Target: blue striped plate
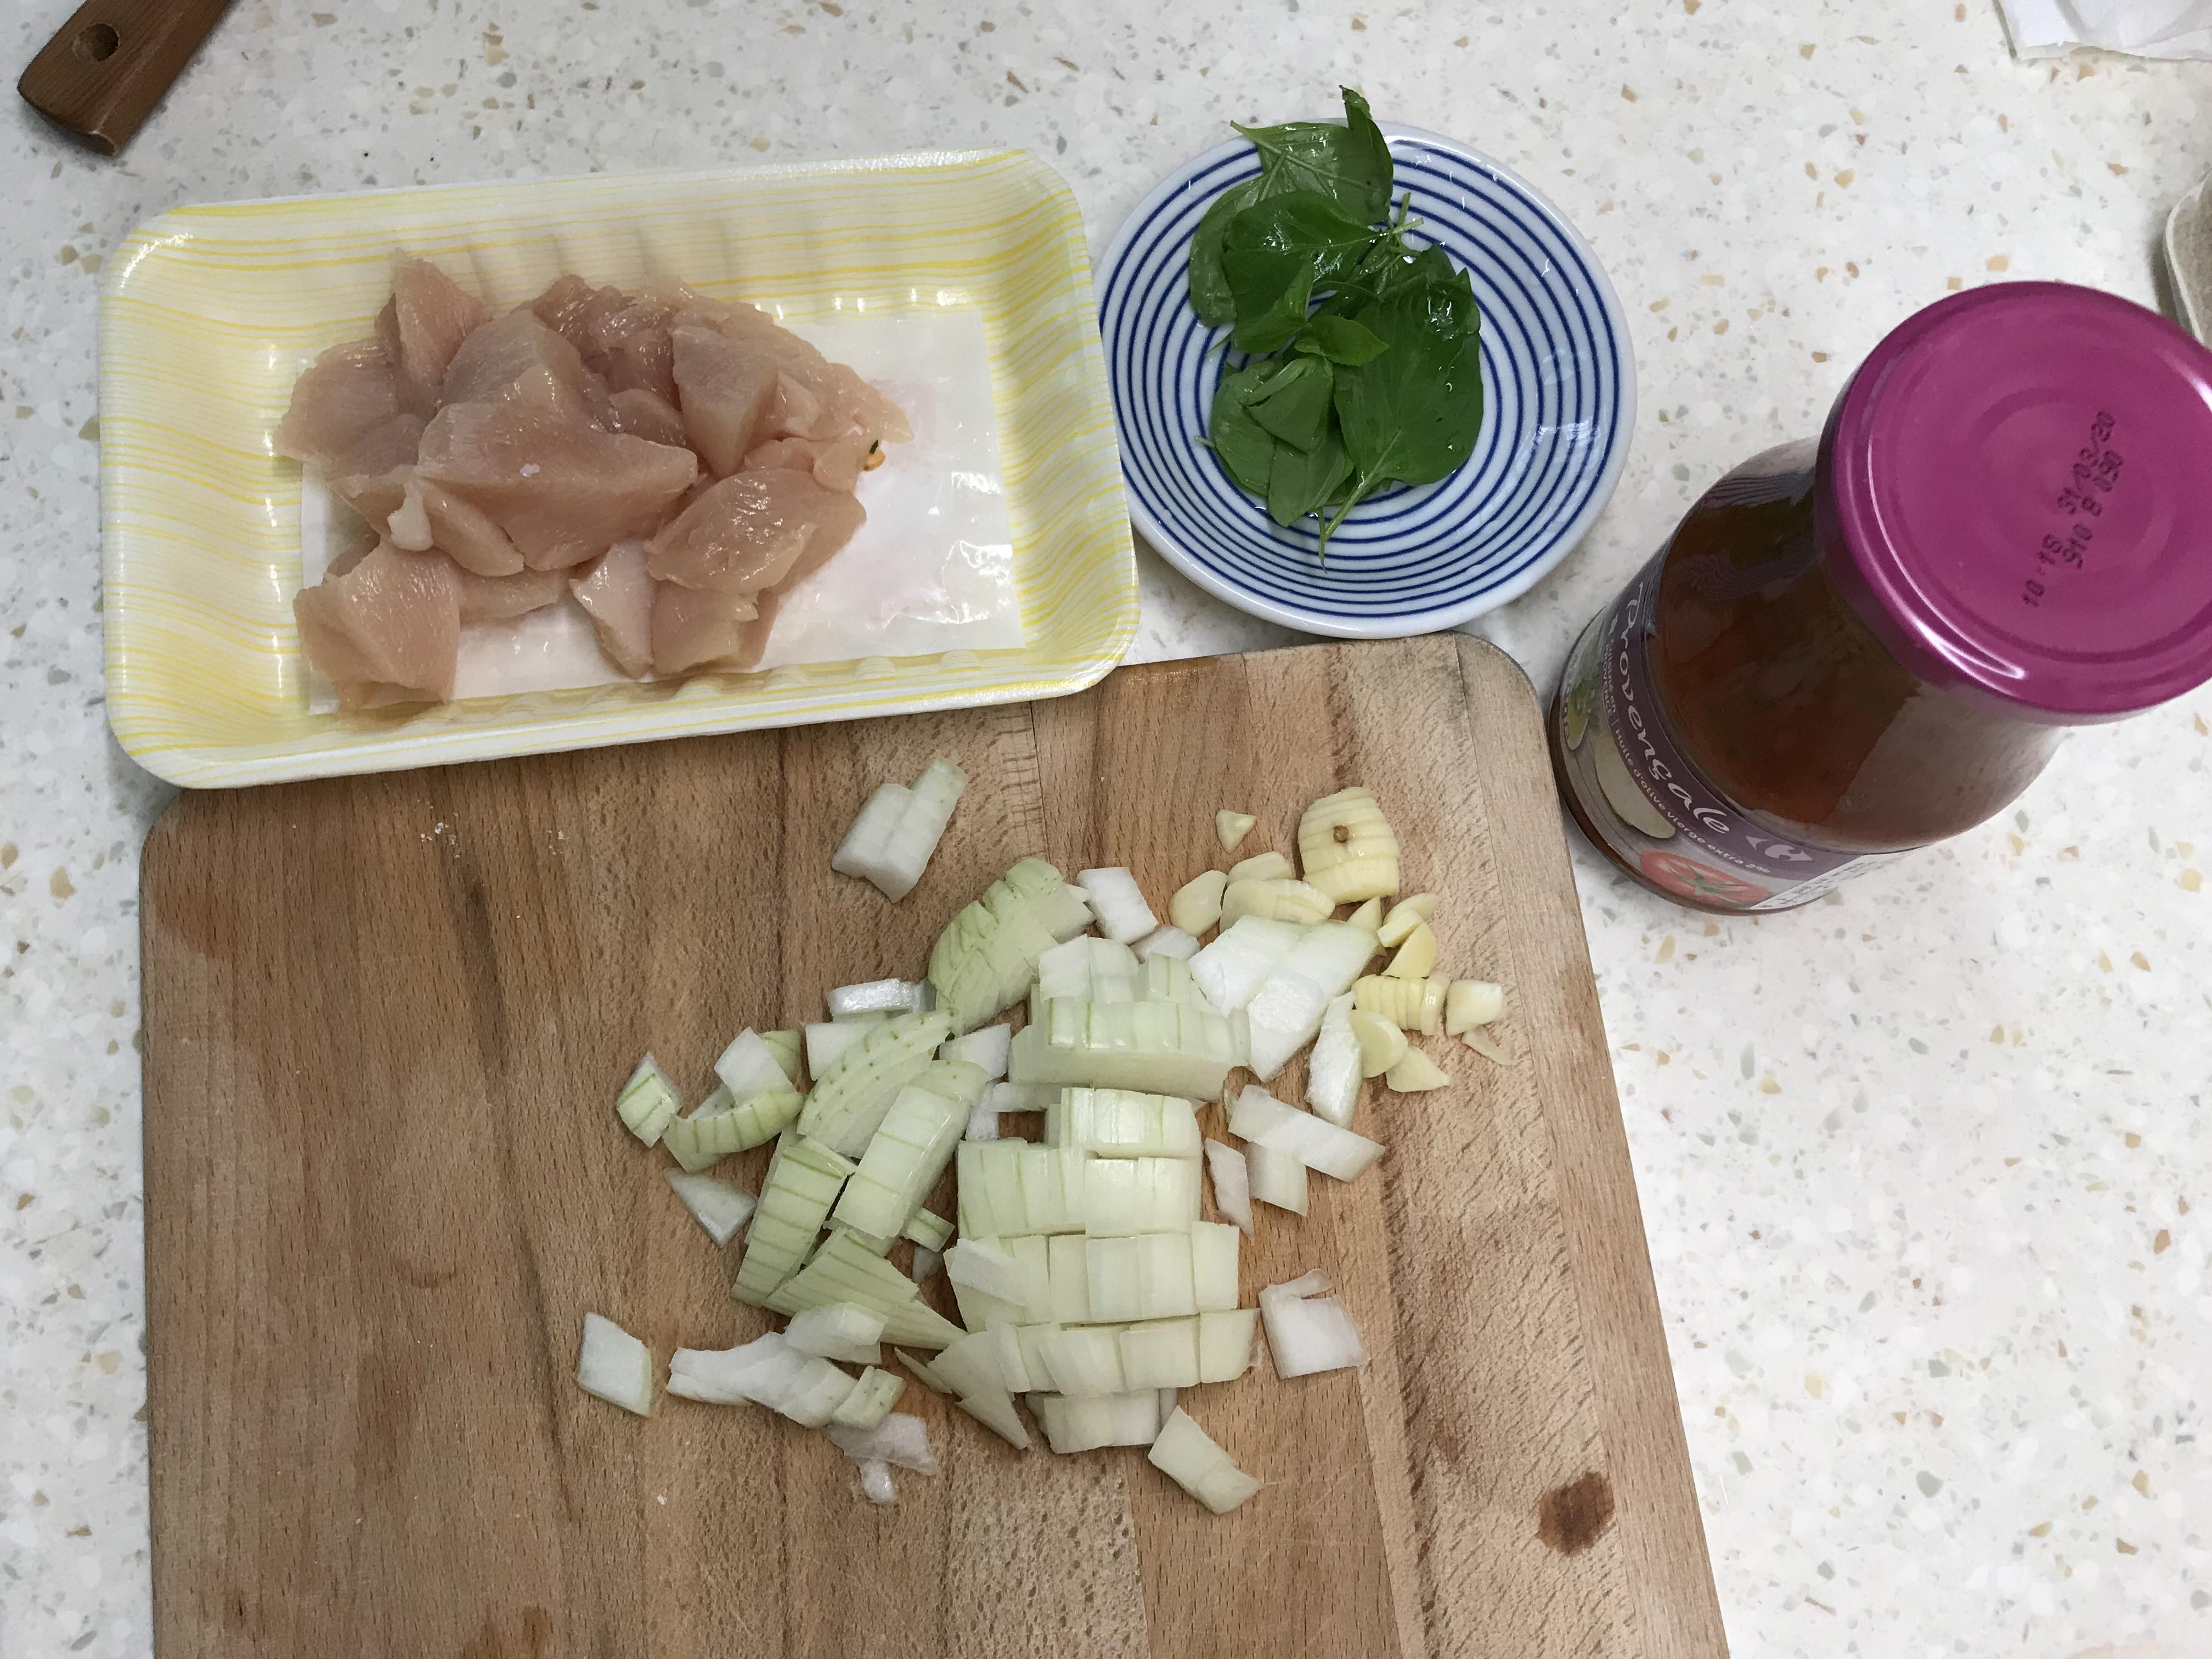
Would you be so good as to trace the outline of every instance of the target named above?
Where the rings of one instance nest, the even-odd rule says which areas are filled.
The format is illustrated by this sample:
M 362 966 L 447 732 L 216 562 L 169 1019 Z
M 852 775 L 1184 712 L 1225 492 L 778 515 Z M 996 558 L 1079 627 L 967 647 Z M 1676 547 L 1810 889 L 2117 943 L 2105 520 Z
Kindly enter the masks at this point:
M 1098 277 L 1101 324 L 1133 520 L 1149 542 L 1200 586 L 1248 613 L 1310 632 L 1340 637 L 1398 637 L 1453 627 L 1523 593 L 1566 556 L 1606 505 L 1626 459 L 1635 404 L 1633 355 L 1618 299 L 1587 246 L 1554 207 L 1515 173 L 1450 139 L 1386 124 L 1398 192 L 1410 191 L 1420 239 L 1436 240 L 1469 275 L 1482 312 L 1481 355 L 1486 405 L 1481 434 L 1467 464 L 1438 483 L 1391 490 L 1361 504 L 1334 534 L 1323 567 L 1315 520 L 1282 530 L 1200 443 L 1218 375 L 1243 359 L 1212 348 L 1224 331 L 1205 328 L 1188 305 L 1187 270 L 1189 240 L 1206 208 L 1221 191 L 1259 173 L 1258 154 L 1242 137 L 1205 154 L 1161 184 L 1120 228 Z

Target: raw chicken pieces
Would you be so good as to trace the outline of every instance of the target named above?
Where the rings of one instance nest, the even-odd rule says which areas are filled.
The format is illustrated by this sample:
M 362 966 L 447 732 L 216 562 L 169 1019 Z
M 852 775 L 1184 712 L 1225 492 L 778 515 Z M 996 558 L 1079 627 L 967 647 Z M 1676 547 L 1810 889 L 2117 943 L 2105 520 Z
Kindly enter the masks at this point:
M 860 476 L 912 432 L 902 410 L 848 368 L 831 362 L 754 307 L 720 302 L 677 283 L 654 282 L 634 295 L 564 275 L 535 299 L 497 318 L 434 264 L 401 255 L 374 338 L 331 348 L 302 374 L 273 447 L 314 468 L 367 524 L 362 546 L 294 602 L 303 650 L 349 709 L 451 696 L 461 627 L 503 622 L 554 604 L 581 607 L 611 663 L 630 678 L 750 669 L 759 660 L 783 597 L 845 545 L 866 517 L 854 492 Z
M 528 404 L 464 403 L 447 405 L 433 418 L 423 435 L 417 475 L 476 506 L 506 532 L 532 568 L 563 568 L 597 557 L 616 541 L 647 536 L 655 530 L 697 477 L 697 462 L 691 452 L 605 431 L 583 418 Z
M 443 376 L 466 336 L 489 319 L 486 308 L 428 261 L 401 256 L 394 259 L 394 294 L 376 320 L 376 341 L 395 373 L 399 402 L 406 410 L 427 417 L 439 407 Z
M 273 436 L 276 453 L 328 465 L 401 412 L 393 368 L 382 349 L 370 340 L 338 344 L 321 355 L 295 384 L 291 404 Z
M 616 544 L 585 575 L 572 581 L 574 597 L 592 622 L 602 651 L 627 675 L 641 678 L 653 671 L 652 623 L 657 584 L 646 571 L 645 542 L 632 541 Z
M 384 541 L 352 567 L 298 595 L 294 609 L 308 659 L 337 687 L 342 707 L 351 708 L 446 698 L 451 694 L 459 643 L 460 574 L 450 562 L 437 555 L 405 552 Z

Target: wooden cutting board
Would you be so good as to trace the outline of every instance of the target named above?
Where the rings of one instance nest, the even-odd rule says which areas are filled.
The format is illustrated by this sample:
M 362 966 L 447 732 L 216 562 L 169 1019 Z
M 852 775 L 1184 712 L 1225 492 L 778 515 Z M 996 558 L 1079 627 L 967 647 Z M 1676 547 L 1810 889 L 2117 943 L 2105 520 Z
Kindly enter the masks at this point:
M 992 1659 L 1441 1655 L 1711 1659 L 1725 1650 L 1536 700 L 1512 661 L 1480 641 L 1442 637 L 1132 667 L 1066 701 L 180 798 L 155 829 L 143 860 L 147 1234 L 155 1611 L 159 1654 Z M 1503 1068 L 1437 1039 L 1453 1086 L 1420 1097 L 1368 1089 L 1358 1124 L 1389 1146 L 1378 1169 L 1348 1187 L 1316 1177 L 1308 1218 L 1262 1209 L 1243 1290 L 1322 1268 L 1355 1312 L 1373 1357 L 1363 1370 L 1279 1382 L 1263 1354 L 1241 1382 L 1187 1395 L 1193 1412 L 1267 1488 L 1231 1517 L 1211 1517 L 1132 1451 L 1022 1456 L 915 1385 L 902 1405 L 929 1419 L 941 1474 L 900 1476 L 897 1507 L 872 1509 L 828 1440 L 757 1410 L 665 1400 L 643 1421 L 585 1396 L 570 1381 L 583 1313 L 602 1311 L 667 1353 L 750 1339 L 763 1323 L 725 1294 L 729 1269 L 614 1118 L 612 1094 L 647 1048 L 696 1096 L 732 1033 L 817 1018 L 832 985 L 920 969 L 943 923 L 1018 855 L 1131 866 L 1157 902 L 1221 855 L 1215 809 L 1260 815 L 1244 853 L 1289 848 L 1304 805 L 1352 781 L 1373 787 L 1401 833 L 1407 890 L 1437 890 L 1446 966 L 1509 986 Z M 868 790 L 945 753 L 974 780 L 927 878 L 898 906 L 828 870 L 829 854 Z M 723 1170 L 755 1187 L 765 1149 Z

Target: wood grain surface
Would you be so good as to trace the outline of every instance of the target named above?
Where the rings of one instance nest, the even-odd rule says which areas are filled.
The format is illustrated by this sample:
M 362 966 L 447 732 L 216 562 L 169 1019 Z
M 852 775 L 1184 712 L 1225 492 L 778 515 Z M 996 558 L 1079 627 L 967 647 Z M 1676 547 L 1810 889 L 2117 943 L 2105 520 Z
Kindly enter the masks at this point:
M 1713 1659 L 1725 1652 L 1609 1065 L 1534 696 L 1514 664 L 1481 642 L 1446 637 L 1132 667 L 1066 701 L 180 798 L 154 830 L 143 865 L 147 1205 L 155 1612 L 161 1659 L 253 1654 L 787 1656 L 792 1659 L 1466 1656 Z M 896 1507 L 872 1508 L 827 1439 L 756 1410 L 665 1400 L 643 1421 L 583 1395 L 570 1381 L 583 1313 L 599 1310 L 667 1353 L 750 1338 L 763 1321 L 726 1296 L 730 1266 L 684 1212 L 610 1105 L 634 1059 L 651 1048 L 695 1097 L 732 1032 L 817 1018 L 831 985 L 920 969 L 943 922 L 1019 854 L 1132 867 L 1157 905 L 1197 870 L 1221 866 L 1215 808 L 1260 815 L 1243 853 L 1291 848 L 1298 811 L 1352 781 L 1374 788 L 1401 833 L 1406 890 L 1437 890 L 1445 965 L 1509 986 L 1504 1067 L 1434 1039 L 1453 1086 L 1415 1097 L 1368 1086 L 1357 1125 L 1389 1146 L 1377 1170 L 1349 1186 L 1316 1177 L 1306 1218 L 1261 1208 L 1243 1291 L 1319 1267 L 1333 1277 L 1372 1352 L 1364 1370 L 1280 1382 L 1263 1355 L 1243 1380 L 1185 1395 L 1193 1414 L 1267 1486 L 1231 1517 L 1209 1516 L 1132 1451 L 1022 1456 L 915 1385 L 901 1405 L 929 1419 L 941 1474 L 900 1477 Z M 828 871 L 828 854 L 872 787 L 954 757 L 974 780 L 928 875 L 900 905 Z M 757 1187 L 764 1149 L 722 1170 Z
M 19 92 L 33 107 L 105 154 L 118 154 L 164 96 L 229 4 L 229 0 L 86 0 L 33 59 L 19 79 Z

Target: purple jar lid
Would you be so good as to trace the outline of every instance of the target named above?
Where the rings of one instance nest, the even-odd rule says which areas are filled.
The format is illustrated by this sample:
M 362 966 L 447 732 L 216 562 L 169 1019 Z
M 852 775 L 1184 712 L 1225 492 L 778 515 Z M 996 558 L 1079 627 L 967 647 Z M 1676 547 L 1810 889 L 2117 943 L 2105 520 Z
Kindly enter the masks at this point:
M 2057 283 L 2018 283 L 1964 292 L 1922 310 L 1887 337 L 1857 371 L 1832 412 L 1823 453 L 1822 526 L 1832 576 L 1862 617 L 1917 678 L 2021 718 L 2059 724 L 2108 720 L 2162 702 L 2212 678 L 2212 354 L 2154 313 L 2106 293 Z

